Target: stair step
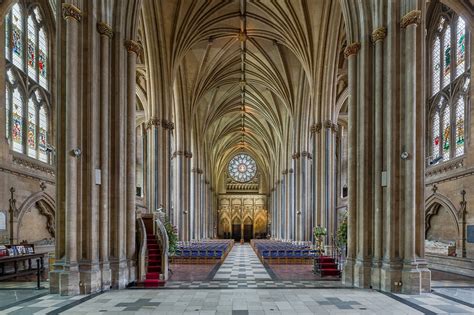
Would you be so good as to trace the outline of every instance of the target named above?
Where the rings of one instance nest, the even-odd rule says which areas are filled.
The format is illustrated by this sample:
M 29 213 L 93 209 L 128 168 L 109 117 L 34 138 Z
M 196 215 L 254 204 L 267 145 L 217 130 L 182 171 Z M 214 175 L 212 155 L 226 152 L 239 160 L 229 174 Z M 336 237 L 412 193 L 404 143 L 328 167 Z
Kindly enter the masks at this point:
M 163 287 L 165 285 L 166 281 L 162 280 L 154 279 L 147 279 L 146 281 L 145 279 L 143 283 L 145 287 Z
M 161 266 L 151 266 L 149 265 L 147 269 L 148 273 L 157 272 L 161 272 Z
M 160 275 L 160 273 L 158 272 L 150 272 L 146 274 L 146 279 L 159 279 Z
M 322 277 L 327 276 L 339 276 L 341 274 L 339 269 L 321 269 L 320 272 Z

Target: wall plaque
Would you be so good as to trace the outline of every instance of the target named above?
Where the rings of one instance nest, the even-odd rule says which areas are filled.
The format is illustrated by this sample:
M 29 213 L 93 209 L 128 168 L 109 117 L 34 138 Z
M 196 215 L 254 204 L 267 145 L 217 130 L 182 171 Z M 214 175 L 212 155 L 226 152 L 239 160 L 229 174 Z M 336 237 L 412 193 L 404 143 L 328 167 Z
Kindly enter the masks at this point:
M 470 243 L 474 243 L 474 225 L 468 225 L 467 228 L 467 242 Z

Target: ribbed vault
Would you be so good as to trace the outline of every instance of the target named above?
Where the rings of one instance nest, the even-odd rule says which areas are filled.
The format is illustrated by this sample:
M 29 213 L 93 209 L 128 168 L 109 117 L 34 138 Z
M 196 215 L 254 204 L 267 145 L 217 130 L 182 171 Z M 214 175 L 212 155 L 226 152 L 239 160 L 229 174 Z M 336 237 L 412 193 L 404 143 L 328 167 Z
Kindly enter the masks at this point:
M 323 108 L 324 101 L 332 98 L 333 90 L 322 90 L 322 82 L 333 81 L 335 62 L 325 66 L 328 50 L 326 41 L 332 38 L 336 52 L 341 19 L 341 13 L 336 1 L 313 0 L 253 2 L 243 1 L 145 1 L 142 13 L 143 37 L 151 90 L 148 96 L 151 109 L 147 110 L 151 117 L 155 116 L 173 120 L 175 124 L 174 140 L 177 150 L 192 152 L 194 166 L 204 170 L 209 181 L 216 185 L 224 174 L 228 162 L 235 153 L 245 151 L 252 155 L 257 161 L 261 175 L 270 189 L 282 171 L 291 167 L 291 156 L 293 152 L 309 150 L 310 125 L 327 116 L 331 119 L 332 111 Z M 328 33 L 330 20 L 336 25 L 336 29 Z M 330 73 L 329 79 L 322 79 Z

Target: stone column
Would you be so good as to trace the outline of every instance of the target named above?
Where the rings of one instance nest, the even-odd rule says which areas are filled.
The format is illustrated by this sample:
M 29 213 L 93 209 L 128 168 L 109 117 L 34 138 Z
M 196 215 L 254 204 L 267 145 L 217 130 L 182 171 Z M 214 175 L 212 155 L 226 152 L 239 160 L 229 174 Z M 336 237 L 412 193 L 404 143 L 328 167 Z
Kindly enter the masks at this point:
M 58 49 L 58 58 L 66 58 L 57 62 L 66 68 L 62 71 L 58 71 L 61 92 L 59 96 L 64 109 L 58 109 L 58 121 L 62 120 L 58 125 L 58 153 L 57 204 L 58 208 L 56 220 L 58 235 L 56 243 L 56 257 L 55 270 L 51 272 L 50 277 L 51 281 L 50 288 L 51 293 L 58 293 L 62 295 L 74 295 L 80 293 L 78 265 L 78 192 L 78 160 L 81 156 L 81 148 L 79 148 L 79 123 L 78 119 L 79 113 L 79 85 L 78 78 L 79 74 L 78 63 L 80 49 L 79 43 L 80 23 L 82 19 L 82 11 L 72 4 L 62 3 L 62 10 L 65 22 L 59 22 L 61 45 Z
M 202 170 L 196 167 L 191 170 L 192 174 L 191 175 L 191 182 L 192 184 L 190 201 L 191 199 L 191 209 L 192 215 L 191 224 L 193 228 L 193 232 L 191 236 L 192 239 L 201 239 L 202 229 L 206 227 L 203 224 L 203 219 L 201 211 L 201 199 L 203 187 L 201 185 L 201 180 Z
M 127 257 L 129 272 L 129 282 L 136 281 L 136 66 L 137 56 L 141 54 L 142 49 L 138 42 L 131 40 L 126 40 L 124 45 L 128 52 L 127 59 L 127 99 L 126 140 L 127 144 L 126 159 L 126 175 L 127 177 L 126 198 L 127 230 L 126 228 L 127 246 Z
M 417 267 L 415 249 L 416 233 L 415 235 L 416 217 L 416 138 L 416 110 L 417 106 L 416 95 L 416 85 L 417 74 L 415 70 L 417 63 L 416 49 L 417 45 L 416 40 L 417 25 L 420 24 L 421 15 L 421 11 L 413 10 L 404 15 L 401 20 L 401 26 L 404 30 L 404 42 L 402 47 L 404 59 L 403 83 L 402 112 L 404 127 L 401 157 L 403 161 L 404 177 L 404 183 L 403 188 L 404 200 L 402 216 L 403 216 L 403 231 L 404 257 L 402 275 L 402 293 L 411 294 L 419 294 L 421 291 L 421 278 L 420 273 Z
M 148 121 L 146 126 L 147 136 L 147 195 L 147 203 L 150 211 L 155 210 L 164 206 L 166 206 L 162 203 L 160 191 L 163 189 L 164 183 L 160 181 L 160 177 L 159 175 L 163 161 L 161 156 L 164 145 L 160 140 L 164 132 L 160 126 L 162 125 L 162 121 L 155 117 L 151 117 Z M 170 209 L 166 209 L 164 210 L 171 211 Z
M 372 34 L 372 41 L 375 46 L 375 70 L 374 89 L 375 96 L 374 98 L 375 112 L 374 116 L 375 124 L 374 138 L 375 137 L 374 185 L 374 248 L 372 265 L 371 284 L 374 289 L 381 289 L 381 266 L 383 253 L 382 250 L 382 242 L 384 238 L 382 230 L 383 197 L 382 187 L 383 155 L 383 140 L 384 136 L 383 131 L 383 56 L 383 40 L 386 36 L 386 27 L 379 27 Z
M 357 147 L 357 54 L 360 49 L 360 43 L 356 42 L 348 45 L 345 51 L 345 56 L 348 60 L 348 87 L 349 91 L 348 108 L 348 143 L 349 141 L 348 155 L 348 230 L 347 251 L 346 264 L 343 271 L 342 282 L 347 285 L 354 285 L 354 269 L 356 252 L 357 236 L 357 185 L 356 181 L 357 165 L 356 149 Z
M 101 272 L 101 290 L 109 290 L 111 283 L 111 274 L 109 260 L 109 168 L 109 136 L 110 128 L 109 124 L 110 112 L 110 89 L 109 85 L 110 69 L 110 61 L 109 57 L 110 45 L 110 40 L 113 36 L 113 32 L 110 26 L 103 22 L 97 23 L 97 30 L 101 36 L 100 39 L 100 62 L 101 66 L 100 81 L 100 87 L 101 91 L 100 96 L 100 156 L 101 182 L 100 192 L 99 221 L 100 246 L 99 257 Z
M 324 123 L 324 127 L 321 131 L 321 137 L 322 149 L 323 147 L 320 164 L 322 172 L 321 173 L 321 187 L 322 189 L 320 197 L 321 207 L 321 225 L 327 228 L 327 235 L 325 239 L 325 243 L 328 247 L 332 246 L 332 239 L 335 234 L 334 226 L 335 220 L 335 201 L 334 197 L 335 183 L 334 179 L 335 171 L 335 135 L 337 132 L 337 124 L 332 122 L 331 120 L 326 120 Z

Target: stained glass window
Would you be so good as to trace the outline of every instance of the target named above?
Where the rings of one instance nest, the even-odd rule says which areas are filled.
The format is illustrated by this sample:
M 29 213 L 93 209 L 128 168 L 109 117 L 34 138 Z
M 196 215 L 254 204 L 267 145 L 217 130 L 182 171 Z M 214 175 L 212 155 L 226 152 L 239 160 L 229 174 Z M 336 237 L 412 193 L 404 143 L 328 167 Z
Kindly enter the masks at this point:
M 457 52 L 456 63 L 457 63 L 456 70 L 456 77 L 460 76 L 464 72 L 465 64 L 465 56 L 466 52 L 465 48 L 466 40 L 466 25 L 464 20 L 460 17 L 459 16 L 457 20 L 456 31 L 456 48 Z
M 443 134 L 443 141 L 442 145 L 443 149 L 443 160 L 445 161 L 449 159 L 450 158 L 451 134 L 450 114 L 450 110 L 449 106 L 447 106 L 444 111 L 443 116 L 442 128 Z
M 27 141 L 28 155 L 31 157 L 36 157 L 36 107 L 32 99 L 30 99 L 28 105 L 28 126 Z
M 5 42 L 6 68 L 6 79 L 5 112 L 7 117 L 6 122 L 6 136 L 13 151 L 26 154 L 31 157 L 48 163 L 49 159 L 47 152 L 49 125 L 48 115 L 50 106 L 49 101 L 51 97 L 48 91 L 48 33 L 42 17 L 40 7 L 31 0 L 24 0 L 12 6 L 11 11 L 5 16 Z M 34 90 L 34 94 L 28 99 L 25 92 Z
M 29 77 L 36 81 L 37 80 L 36 63 L 36 41 L 37 43 L 36 34 L 36 27 L 35 22 L 32 15 L 31 14 L 28 18 L 28 53 L 27 57 L 28 73 Z
M 23 18 L 21 9 L 19 5 L 15 4 L 12 8 L 12 26 L 11 43 L 12 61 L 14 65 L 21 69 L 23 68 Z
M 431 16 L 437 24 L 427 23 L 433 27 L 428 30 L 429 47 L 433 47 L 429 52 L 432 72 L 429 84 L 431 88 L 431 94 L 427 105 L 429 110 L 432 114 L 428 117 L 432 129 L 430 130 L 431 150 L 426 150 L 430 153 L 429 166 L 453 158 L 462 156 L 465 152 L 465 140 L 466 130 L 469 126 L 465 123 L 469 105 L 470 83 L 469 63 L 470 57 L 466 48 L 470 36 L 469 27 L 464 20 L 448 7 L 440 3 L 435 3 L 437 14 Z
M 46 153 L 47 145 L 47 134 L 48 126 L 46 110 L 45 110 L 44 106 L 42 106 L 39 112 L 39 143 L 38 147 L 39 149 L 39 159 L 44 162 L 47 162 L 47 151 Z
M 255 161 L 247 154 L 238 154 L 231 160 L 228 167 L 229 175 L 235 180 L 239 182 L 247 182 L 251 180 L 255 177 L 257 169 Z
M 451 30 L 449 26 L 448 26 L 444 34 L 443 39 L 443 61 L 444 65 L 443 70 L 443 88 L 447 86 L 450 82 L 451 68 Z
M 432 95 L 436 94 L 440 89 L 440 74 L 441 66 L 440 45 L 440 40 L 438 36 L 437 36 L 433 46 L 432 67 L 433 67 L 432 72 Z
M 460 96 L 456 105 L 456 121 L 455 125 L 456 133 L 456 152 L 455 150 L 456 157 L 464 154 L 465 132 L 464 133 L 465 123 L 464 119 L 465 117 L 465 108 L 464 99 Z
M 41 28 L 39 32 L 39 43 L 38 62 L 39 82 L 41 86 L 47 89 L 48 88 L 47 75 L 47 42 L 46 35 L 43 28 Z
M 23 98 L 21 94 L 17 88 L 13 92 L 13 100 L 12 123 L 12 142 L 13 150 L 18 152 L 23 153 Z
M 437 111 L 433 117 L 432 128 L 432 133 L 433 145 L 432 143 L 433 151 L 433 160 L 435 160 L 439 158 L 440 154 L 440 146 L 441 142 L 440 135 L 440 130 L 439 125 L 440 127 L 440 121 L 439 114 Z

